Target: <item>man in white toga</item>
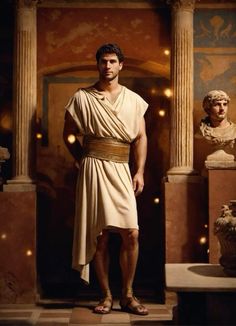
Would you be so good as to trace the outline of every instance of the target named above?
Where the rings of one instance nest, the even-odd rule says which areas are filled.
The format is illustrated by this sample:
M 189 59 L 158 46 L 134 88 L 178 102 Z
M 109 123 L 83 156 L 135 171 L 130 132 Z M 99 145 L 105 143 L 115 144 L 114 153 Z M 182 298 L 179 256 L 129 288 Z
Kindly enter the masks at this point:
M 118 232 L 121 237 L 120 262 L 122 274 L 122 293 L 120 302 L 121 310 L 141 315 L 148 315 L 148 309 L 142 305 L 134 295 L 132 289 L 138 257 L 138 239 L 139 231 L 136 202 L 135 196 L 139 195 L 142 191 L 144 186 L 144 169 L 147 151 L 147 142 L 144 115 L 148 105 L 141 97 L 118 82 L 119 74 L 123 66 L 124 57 L 119 47 L 115 44 L 105 44 L 97 50 L 96 57 L 99 76 L 98 82 L 90 87 L 79 89 L 70 100 L 66 108 L 64 131 L 64 140 L 71 153 L 78 162 L 79 166 L 78 180 L 76 191 L 76 205 L 73 248 L 73 262 L 72 267 L 80 272 L 81 279 L 89 283 L 89 263 L 93 260 L 97 276 L 102 293 L 102 299 L 94 309 L 95 313 L 105 314 L 111 311 L 113 302 L 109 284 L 108 272 L 109 268 L 108 243 L 109 232 Z M 129 167 L 129 153 L 131 144 L 134 151 L 135 171 L 132 177 Z M 68 142 L 67 136 L 72 133 L 82 138 L 82 142 L 77 140 L 73 145 Z

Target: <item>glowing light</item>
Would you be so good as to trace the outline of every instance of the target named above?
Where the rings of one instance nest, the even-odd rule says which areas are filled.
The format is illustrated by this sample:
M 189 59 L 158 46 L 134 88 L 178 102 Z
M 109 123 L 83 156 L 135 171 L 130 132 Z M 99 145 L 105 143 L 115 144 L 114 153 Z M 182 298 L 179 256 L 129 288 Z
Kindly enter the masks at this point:
M 164 90 L 164 95 L 167 97 L 171 97 L 172 93 L 170 89 L 168 88 Z
M 210 252 L 209 248 L 208 250 L 207 248 L 207 254 L 211 253 Z
M 164 109 L 160 109 L 158 112 L 159 116 L 164 117 L 165 115 L 165 110 Z
M 70 144 L 73 144 L 76 140 L 76 139 L 75 135 L 71 134 L 69 135 L 68 135 L 67 139 Z
M 42 139 L 42 134 L 40 133 L 36 133 L 36 138 L 38 139 Z
M 155 204 L 159 204 L 160 200 L 157 196 L 156 198 L 153 199 L 155 200 L 153 200 Z
M 204 227 L 205 228 L 207 229 L 208 228 L 208 224 L 205 224 Z
M 26 256 L 32 256 L 32 251 L 31 250 L 27 250 L 26 252 Z
M 7 236 L 4 232 L 2 235 L 1 233 L 1 239 L 4 240 L 8 237 Z
M 2 112 L 0 116 L 0 127 L 5 130 L 10 131 L 8 130 L 12 130 L 12 120 L 9 112 L 5 111 L 7 112 Z M 4 111 L 4 108 L 3 109 Z
M 151 90 L 151 94 L 154 95 L 158 94 L 157 93 L 157 89 L 156 88 L 152 88 Z
M 202 245 L 206 243 L 207 242 L 207 238 L 204 236 L 199 239 L 199 243 Z
M 170 50 L 166 49 L 165 48 L 164 53 L 166 56 L 170 55 Z

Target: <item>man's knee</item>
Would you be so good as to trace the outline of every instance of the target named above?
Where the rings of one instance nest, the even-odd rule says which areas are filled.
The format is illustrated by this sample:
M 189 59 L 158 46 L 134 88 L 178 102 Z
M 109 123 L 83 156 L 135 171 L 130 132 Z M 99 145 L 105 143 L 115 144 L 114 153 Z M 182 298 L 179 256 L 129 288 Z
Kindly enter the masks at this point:
M 132 230 L 127 230 L 126 234 L 124 238 L 124 240 L 127 246 L 130 247 L 134 247 L 138 245 L 138 239 L 139 233 L 137 229 L 130 229 Z
M 104 232 L 104 233 L 98 236 L 97 241 L 97 251 L 103 251 L 107 249 L 109 236 L 107 232 Z

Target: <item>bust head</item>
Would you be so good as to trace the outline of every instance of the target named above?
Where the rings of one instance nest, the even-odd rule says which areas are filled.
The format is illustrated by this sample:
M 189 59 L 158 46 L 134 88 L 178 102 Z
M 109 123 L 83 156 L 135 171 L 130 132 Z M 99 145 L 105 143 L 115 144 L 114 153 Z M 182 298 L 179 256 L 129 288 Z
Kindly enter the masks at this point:
M 204 98 L 202 104 L 203 108 L 208 115 L 210 122 L 213 127 L 215 126 L 215 127 L 222 123 L 222 122 L 227 121 L 228 105 L 230 101 L 230 97 L 224 91 L 220 90 L 213 90 L 209 92 L 208 92 Z

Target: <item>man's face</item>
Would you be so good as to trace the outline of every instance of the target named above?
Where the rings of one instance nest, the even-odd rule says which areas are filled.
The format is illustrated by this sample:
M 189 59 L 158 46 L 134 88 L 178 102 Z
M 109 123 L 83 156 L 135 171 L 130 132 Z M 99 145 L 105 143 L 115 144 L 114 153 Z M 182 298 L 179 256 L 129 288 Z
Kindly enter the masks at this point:
M 102 80 L 111 81 L 117 77 L 119 73 L 123 66 L 123 63 L 120 63 L 118 58 L 116 54 L 110 53 L 109 53 L 102 55 L 97 65 L 100 77 Z
M 228 103 L 227 100 L 218 100 L 214 101 L 210 109 L 209 108 L 209 113 L 210 119 L 214 120 L 221 121 L 227 118 L 228 107 Z

